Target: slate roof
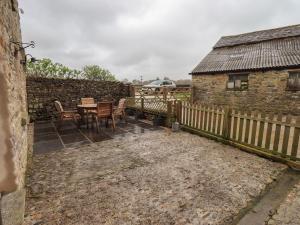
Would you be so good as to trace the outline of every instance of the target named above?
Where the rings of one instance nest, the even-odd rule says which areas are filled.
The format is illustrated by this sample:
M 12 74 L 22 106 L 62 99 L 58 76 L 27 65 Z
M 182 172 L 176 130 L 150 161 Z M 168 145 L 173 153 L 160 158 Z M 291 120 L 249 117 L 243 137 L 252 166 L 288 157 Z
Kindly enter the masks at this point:
M 300 67 L 300 25 L 291 26 L 254 32 L 231 36 L 222 37 L 215 45 L 212 50 L 196 67 L 191 73 L 192 74 L 214 73 L 247 71 L 256 70 L 291 68 Z

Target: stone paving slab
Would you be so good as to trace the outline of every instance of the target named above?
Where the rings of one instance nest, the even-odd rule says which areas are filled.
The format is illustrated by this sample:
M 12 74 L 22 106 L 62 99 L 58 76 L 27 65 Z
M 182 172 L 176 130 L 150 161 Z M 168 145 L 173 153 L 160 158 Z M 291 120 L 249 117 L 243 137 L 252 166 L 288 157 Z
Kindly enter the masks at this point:
M 28 189 L 26 210 L 25 225 L 42 224 L 80 225 L 107 224 L 155 224 L 159 225 L 176 224 L 191 224 L 208 225 L 231 224 L 238 215 L 241 209 L 245 208 L 249 202 L 259 196 L 263 189 L 285 170 L 286 166 L 246 153 L 229 146 L 184 132 L 172 133 L 162 130 L 148 131 L 141 134 L 127 133 L 113 139 L 79 147 L 63 149 L 57 152 L 35 155 L 33 172 L 28 178 Z
M 34 128 L 34 144 L 33 146 L 35 154 L 43 154 L 52 151 L 57 151 L 66 148 L 79 146 L 87 144 L 94 142 L 99 142 L 109 140 L 114 138 L 117 136 L 126 136 L 126 133 L 132 133 L 136 134 L 143 133 L 153 130 L 159 130 L 162 128 L 151 126 L 150 124 L 140 121 L 133 120 L 132 118 L 128 117 L 127 122 L 123 121 L 117 121 L 117 126 L 115 130 L 110 127 L 105 127 L 104 123 L 101 124 L 99 133 L 97 132 L 95 123 L 93 128 L 87 129 L 85 125 L 79 129 L 72 121 L 64 121 L 62 125 L 59 129 L 55 122 L 50 121 L 36 122 Z
M 277 210 L 274 213 L 274 215 L 271 215 L 269 219 L 266 224 L 269 225 L 299 225 L 300 223 L 300 183 L 298 183 L 288 195 Z
M 41 141 L 34 143 L 33 148 L 34 155 L 35 154 L 41 154 L 46 153 L 50 151 L 55 151 L 63 149 L 64 147 L 62 143 L 59 139 L 58 137 L 54 139 L 53 140 Z

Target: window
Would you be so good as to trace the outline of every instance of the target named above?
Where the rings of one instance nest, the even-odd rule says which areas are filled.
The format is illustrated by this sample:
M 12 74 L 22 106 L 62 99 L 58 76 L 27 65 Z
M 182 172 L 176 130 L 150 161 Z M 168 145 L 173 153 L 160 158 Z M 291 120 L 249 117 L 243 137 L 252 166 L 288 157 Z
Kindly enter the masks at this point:
M 227 85 L 227 89 L 232 90 L 247 90 L 248 88 L 248 74 L 229 74 L 229 79 Z
M 289 76 L 287 84 L 287 88 L 288 90 L 292 90 L 299 91 L 300 89 L 300 71 L 292 71 L 294 72 L 289 72 Z
M 172 85 L 172 82 L 170 81 L 163 81 L 162 85 Z

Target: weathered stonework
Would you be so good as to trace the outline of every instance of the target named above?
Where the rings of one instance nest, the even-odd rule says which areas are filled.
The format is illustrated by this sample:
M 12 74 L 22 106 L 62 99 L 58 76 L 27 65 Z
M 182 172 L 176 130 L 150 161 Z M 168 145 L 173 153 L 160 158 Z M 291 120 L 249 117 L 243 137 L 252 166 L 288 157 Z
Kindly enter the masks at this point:
M 21 189 L 11 193 L 5 194 L 1 200 L 1 206 L 3 218 L 2 219 L 3 225 L 19 225 L 23 224 L 24 217 L 25 203 L 25 189 Z
M 27 160 L 26 177 L 31 172 L 33 165 L 32 161 L 33 155 L 33 151 L 34 135 L 34 123 L 30 123 L 28 126 L 28 147 L 27 156 Z
M 287 69 L 280 71 L 254 72 L 249 73 L 248 90 L 240 91 L 227 90 L 228 74 L 222 74 L 194 75 L 193 74 L 192 79 L 194 90 L 194 95 L 193 97 L 194 101 L 208 104 L 223 105 L 228 105 L 233 108 L 247 111 L 252 110 L 257 110 L 261 112 L 270 113 L 300 115 L 300 91 L 290 91 L 286 90 L 287 85 L 288 73 Z
M 37 78 L 32 78 L 28 77 L 27 82 L 28 110 L 31 121 L 40 120 L 46 120 L 55 117 L 56 113 L 54 105 L 54 100 L 59 100 L 66 109 L 76 108 L 77 105 L 82 97 L 93 97 L 98 101 L 109 98 L 113 98 L 118 101 L 120 98 L 129 96 L 129 86 L 124 84 L 120 82 L 102 81 L 79 80 L 71 79 L 59 79 Z
M 24 180 L 26 168 L 26 158 L 28 146 L 27 141 L 27 121 L 28 117 L 26 103 L 26 79 L 23 65 L 21 64 L 21 60 L 24 59 L 24 52 L 16 42 L 22 42 L 18 10 L 17 0 L 1 0 L 0 3 L 0 190 L 1 196 L 0 201 L 2 221 L 4 225 L 11 224 L 13 225 L 22 224 L 24 212 L 24 199 L 25 195 L 24 186 Z

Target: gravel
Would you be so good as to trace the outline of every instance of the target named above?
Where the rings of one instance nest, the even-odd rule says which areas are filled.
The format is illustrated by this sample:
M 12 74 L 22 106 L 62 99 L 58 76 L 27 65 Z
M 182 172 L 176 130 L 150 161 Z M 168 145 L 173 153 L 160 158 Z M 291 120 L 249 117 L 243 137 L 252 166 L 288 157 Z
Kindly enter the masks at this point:
M 70 148 L 51 153 L 35 155 L 33 159 L 33 170 L 27 181 L 28 190 L 25 225 L 39 224 L 59 224 L 63 225 L 76 224 L 144 224 L 153 224 L 157 225 L 170 224 L 194 224 L 205 225 L 230 224 L 246 206 L 252 200 L 259 196 L 262 191 L 285 170 L 286 166 L 278 164 L 220 143 L 184 132 L 173 133 L 163 130 L 147 132 L 143 134 L 129 134 L 110 140 L 75 148 Z

